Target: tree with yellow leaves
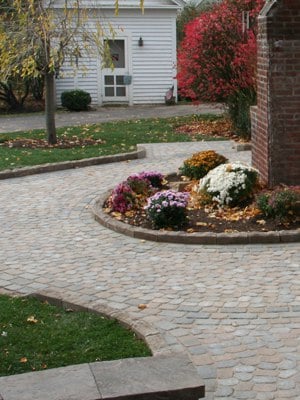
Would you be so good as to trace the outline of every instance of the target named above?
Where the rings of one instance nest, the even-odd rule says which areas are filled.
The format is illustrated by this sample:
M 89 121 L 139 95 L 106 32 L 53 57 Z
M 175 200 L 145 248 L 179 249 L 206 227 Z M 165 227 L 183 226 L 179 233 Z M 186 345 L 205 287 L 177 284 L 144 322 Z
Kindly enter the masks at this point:
M 43 77 L 45 82 L 45 110 L 47 141 L 54 145 L 57 141 L 55 123 L 54 79 L 65 61 L 75 62 L 82 52 L 98 52 L 106 60 L 111 55 L 105 46 L 103 38 L 114 35 L 112 27 L 107 34 L 102 27 L 101 21 L 97 22 L 92 30 L 88 25 L 88 8 L 81 6 L 81 0 L 0 0 L 0 80 L 4 81 L 13 76 L 20 76 L 24 79 L 31 77 Z M 115 10 L 118 14 L 120 0 L 115 0 Z M 143 10 L 143 0 L 138 0 L 140 5 Z

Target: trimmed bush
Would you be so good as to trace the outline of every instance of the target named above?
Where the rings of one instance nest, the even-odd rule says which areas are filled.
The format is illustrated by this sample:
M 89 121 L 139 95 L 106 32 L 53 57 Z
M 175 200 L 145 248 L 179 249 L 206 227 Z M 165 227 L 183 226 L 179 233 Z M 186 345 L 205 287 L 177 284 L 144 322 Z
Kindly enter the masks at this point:
M 61 105 L 71 111 L 86 111 L 91 102 L 91 97 L 89 93 L 85 91 L 79 89 L 75 89 L 77 90 L 66 91 L 61 94 Z
M 198 179 L 202 178 L 211 170 L 221 164 L 223 164 L 228 161 L 225 157 L 211 150 L 194 153 L 191 158 L 185 160 L 183 166 L 179 168 L 180 173 L 185 176 L 191 179 Z

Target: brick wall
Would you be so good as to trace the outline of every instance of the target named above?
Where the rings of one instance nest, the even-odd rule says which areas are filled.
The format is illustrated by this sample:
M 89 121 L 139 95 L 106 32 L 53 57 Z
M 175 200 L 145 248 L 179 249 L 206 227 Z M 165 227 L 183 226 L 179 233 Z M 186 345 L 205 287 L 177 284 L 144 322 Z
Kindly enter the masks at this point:
M 300 0 L 270 0 L 262 10 L 259 20 L 258 45 L 258 95 L 257 106 L 252 108 L 251 112 L 252 124 L 252 163 L 254 167 L 258 168 L 264 181 L 271 187 L 281 183 L 292 185 L 300 185 Z

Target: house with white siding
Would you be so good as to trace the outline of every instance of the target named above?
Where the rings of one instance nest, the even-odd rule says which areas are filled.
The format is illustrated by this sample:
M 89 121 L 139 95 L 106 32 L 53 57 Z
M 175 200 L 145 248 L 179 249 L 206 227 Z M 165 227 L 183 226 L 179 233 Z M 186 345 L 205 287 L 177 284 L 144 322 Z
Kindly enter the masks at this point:
M 103 22 L 111 25 L 114 33 L 112 37 L 104 39 L 108 41 L 113 62 L 114 68 L 104 68 L 102 61 L 98 55 L 90 55 L 84 59 L 78 59 L 78 68 L 75 69 L 66 63 L 61 70 L 56 80 L 56 90 L 57 104 L 60 104 L 61 93 L 66 90 L 82 89 L 90 93 L 93 105 L 118 104 L 136 105 L 141 104 L 155 104 L 164 103 L 167 90 L 174 86 L 174 95 L 177 95 L 176 68 L 176 19 L 178 11 L 186 3 L 182 0 L 144 0 L 144 14 L 140 8 L 138 0 L 119 0 L 119 10 L 117 16 L 115 12 L 115 0 L 93 0 L 90 6 L 92 10 L 89 24 L 96 23 L 96 19 L 100 18 Z M 84 69 L 80 64 L 84 65 Z

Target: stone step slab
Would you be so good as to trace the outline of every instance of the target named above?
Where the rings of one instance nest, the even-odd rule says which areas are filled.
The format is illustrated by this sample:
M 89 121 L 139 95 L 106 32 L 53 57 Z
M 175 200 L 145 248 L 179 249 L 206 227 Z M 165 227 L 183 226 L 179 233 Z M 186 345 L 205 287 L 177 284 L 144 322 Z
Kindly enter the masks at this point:
M 4 377 L 0 377 L 0 400 L 117 400 L 196 400 L 204 397 L 205 393 L 204 385 L 191 361 L 184 355 L 176 355 L 174 356 L 163 356 L 136 358 L 76 365 Z

